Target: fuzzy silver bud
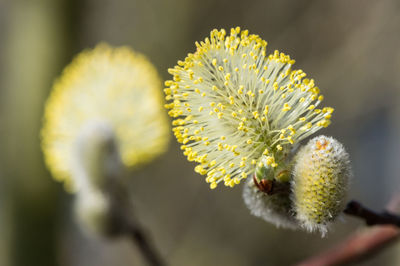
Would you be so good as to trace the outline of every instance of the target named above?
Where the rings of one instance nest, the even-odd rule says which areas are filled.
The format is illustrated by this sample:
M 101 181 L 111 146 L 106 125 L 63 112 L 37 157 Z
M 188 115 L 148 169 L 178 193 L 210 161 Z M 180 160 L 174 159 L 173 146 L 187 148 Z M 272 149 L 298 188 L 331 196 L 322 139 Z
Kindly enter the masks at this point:
M 251 214 L 273 224 L 277 227 L 295 229 L 299 227 L 295 219 L 291 213 L 291 206 L 290 197 L 285 193 L 277 193 L 272 195 L 268 195 L 257 188 L 254 183 L 253 179 L 249 179 L 246 183 L 243 190 L 243 199 Z

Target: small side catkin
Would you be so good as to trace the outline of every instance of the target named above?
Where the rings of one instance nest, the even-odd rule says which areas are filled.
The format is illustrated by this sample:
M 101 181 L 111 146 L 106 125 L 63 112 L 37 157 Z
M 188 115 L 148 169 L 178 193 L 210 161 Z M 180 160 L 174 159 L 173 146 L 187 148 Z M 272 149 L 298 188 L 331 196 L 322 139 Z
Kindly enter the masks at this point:
M 253 179 L 248 179 L 244 187 L 243 192 L 243 199 L 251 214 L 273 224 L 279 228 L 284 228 L 295 229 L 299 227 L 297 222 L 293 216 L 291 212 L 291 204 L 290 199 L 287 194 L 279 194 L 268 195 L 257 188 L 254 184 Z
M 345 199 L 351 173 L 349 157 L 342 144 L 330 137 L 322 136 L 318 136 L 309 141 L 298 153 L 295 158 L 295 164 L 293 173 L 292 188 L 292 199 L 294 211 L 297 219 L 302 227 L 310 232 L 319 231 L 324 236 L 328 229 L 329 224 L 341 213 L 344 208 Z

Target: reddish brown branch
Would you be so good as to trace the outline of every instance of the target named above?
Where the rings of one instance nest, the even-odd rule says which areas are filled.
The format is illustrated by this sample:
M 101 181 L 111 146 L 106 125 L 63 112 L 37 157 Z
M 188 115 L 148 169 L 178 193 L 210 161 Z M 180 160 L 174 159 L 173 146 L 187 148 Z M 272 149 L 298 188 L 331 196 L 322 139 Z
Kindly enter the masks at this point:
M 319 266 L 338 265 L 342 265 L 347 263 L 359 261 L 379 251 L 398 238 L 400 234 L 400 231 L 398 227 L 391 225 L 379 225 L 368 228 L 356 233 L 340 244 L 332 249 L 318 255 L 298 264 L 300 266 Z
M 365 220 L 367 225 L 375 225 L 355 233 L 346 240 L 330 250 L 326 251 L 300 263 L 299 266 L 318 266 L 341 265 L 362 260 L 381 250 L 400 237 L 400 228 L 399 217 L 388 212 L 376 213 L 368 209 L 356 202 L 350 202 L 346 208 L 345 213 Z M 392 212 L 399 208 L 400 196 L 394 197 L 388 207 Z

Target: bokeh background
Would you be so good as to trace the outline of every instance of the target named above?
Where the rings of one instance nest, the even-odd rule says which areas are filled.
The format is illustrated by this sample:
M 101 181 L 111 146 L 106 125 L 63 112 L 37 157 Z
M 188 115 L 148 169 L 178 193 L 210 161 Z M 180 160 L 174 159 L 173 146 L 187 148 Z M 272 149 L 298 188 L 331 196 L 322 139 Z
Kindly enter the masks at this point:
M 202 0 L 0 0 L 0 265 L 35 266 L 60 265 L 64 266 L 145 265 L 139 253 L 127 240 L 103 241 L 83 234 L 74 220 L 72 213 L 73 196 L 64 191 L 61 184 L 54 182 L 45 167 L 39 145 L 39 134 L 44 103 L 54 80 L 77 53 L 102 41 L 115 45 L 128 45 L 145 54 L 157 67 L 163 79 L 169 79 L 167 69 L 195 49 L 194 42 L 204 39 L 213 28 L 240 26 L 260 35 L 269 42 L 269 52 L 278 49 L 296 59 L 296 66 L 315 79 L 325 96 L 325 104 L 336 108 L 332 125 L 320 133 L 334 136 L 345 144 L 352 159 L 355 177 L 352 183 L 351 196 L 379 211 L 400 187 L 400 2 L 396 0 L 274 1 Z M 333 232 L 323 239 L 316 235 L 278 229 L 249 214 L 241 199 L 241 185 L 231 189 L 219 188 L 212 192 L 201 177 L 193 171 L 194 165 L 186 161 L 173 137 L 167 153 L 152 164 L 132 173 L 131 187 L 135 202 L 136 214 L 148 229 L 154 242 L 170 265 L 289 265 L 328 248 L 363 226 L 361 222 L 349 217 L 335 224 Z M 361 265 L 400 265 L 400 244 L 396 244 Z

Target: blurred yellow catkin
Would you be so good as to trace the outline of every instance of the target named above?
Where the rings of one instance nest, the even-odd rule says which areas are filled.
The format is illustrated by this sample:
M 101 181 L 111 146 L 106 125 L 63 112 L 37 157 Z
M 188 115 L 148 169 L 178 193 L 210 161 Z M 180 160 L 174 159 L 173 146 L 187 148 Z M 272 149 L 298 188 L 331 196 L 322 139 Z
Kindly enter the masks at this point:
M 169 131 L 168 120 L 162 107 L 163 101 L 161 91 L 161 82 L 155 68 L 146 57 L 126 47 L 115 48 L 103 43 L 92 49 L 84 51 L 74 58 L 55 83 L 53 90 L 45 106 L 44 121 L 41 133 L 42 145 L 46 163 L 56 180 L 65 182 L 66 187 L 71 190 L 76 189 L 76 183 L 71 176 L 73 166 L 74 148 L 80 133 L 85 126 L 91 123 L 107 124 L 113 132 L 123 164 L 128 167 L 136 166 L 149 161 L 167 149 Z

